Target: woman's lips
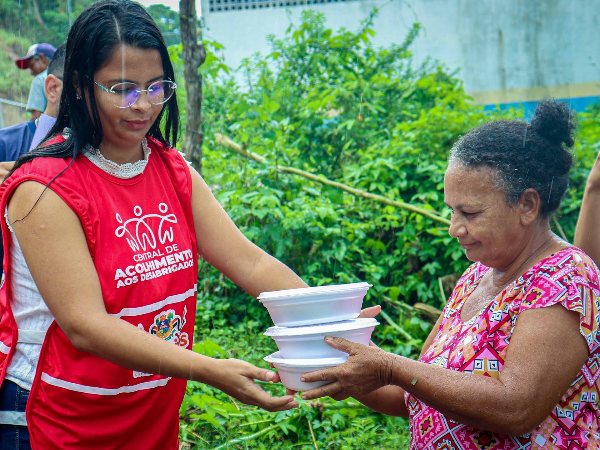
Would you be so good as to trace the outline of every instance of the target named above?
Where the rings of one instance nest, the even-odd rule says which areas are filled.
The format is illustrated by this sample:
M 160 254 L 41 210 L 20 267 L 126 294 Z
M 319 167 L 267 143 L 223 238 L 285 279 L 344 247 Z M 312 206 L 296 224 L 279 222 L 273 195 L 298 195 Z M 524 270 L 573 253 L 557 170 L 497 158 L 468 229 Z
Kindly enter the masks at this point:
M 144 128 L 147 126 L 148 122 L 147 120 L 143 121 L 139 121 L 138 120 L 134 121 L 125 121 L 126 125 L 130 128 L 134 130 L 139 130 Z
M 472 248 L 478 244 L 476 243 L 467 244 L 463 243 L 460 243 L 461 247 L 465 250 L 468 250 Z

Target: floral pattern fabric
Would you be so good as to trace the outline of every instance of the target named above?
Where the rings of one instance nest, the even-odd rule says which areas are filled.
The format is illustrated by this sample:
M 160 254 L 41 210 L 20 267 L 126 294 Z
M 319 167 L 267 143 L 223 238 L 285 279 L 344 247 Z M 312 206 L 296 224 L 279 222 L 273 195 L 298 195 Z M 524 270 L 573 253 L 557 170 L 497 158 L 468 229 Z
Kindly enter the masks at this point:
M 444 310 L 440 328 L 431 346 L 420 360 L 452 370 L 497 378 L 502 370 L 507 349 L 519 314 L 526 310 L 560 304 L 570 310 L 580 313 L 580 331 L 585 338 L 589 348 L 589 357 L 568 391 L 551 413 L 532 433 L 517 437 L 498 434 L 470 427 L 454 421 L 407 393 L 406 400 L 410 416 L 411 450 L 540 449 L 557 449 L 566 450 L 583 449 L 600 450 L 600 415 L 598 395 L 600 390 L 600 297 L 598 269 L 587 255 L 575 247 L 568 247 L 541 261 L 501 292 L 493 301 L 466 323 L 460 319 L 461 308 L 489 268 L 477 263 L 471 265 L 459 280 Z M 556 364 L 560 364 L 560 352 L 556 352 Z

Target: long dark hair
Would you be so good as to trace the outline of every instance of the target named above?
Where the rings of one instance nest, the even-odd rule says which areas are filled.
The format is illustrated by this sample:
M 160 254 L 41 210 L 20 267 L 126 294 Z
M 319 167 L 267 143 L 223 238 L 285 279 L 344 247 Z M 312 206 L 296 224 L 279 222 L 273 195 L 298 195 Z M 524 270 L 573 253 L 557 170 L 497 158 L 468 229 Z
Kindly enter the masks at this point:
M 76 157 L 89 144 L 97 148 L 103 140 L 103 132 L 93 88 L 94 84 L 94 75 L 108 60 L 118 45 L 127 45 L 138 48 L 158 50 L 161 56 L 165 78 L 174 81 L 174 72 L 162 34 L 152 18 L 140 4 L 129 0 L 101 0 L 91 5 L 82 12 L 72 25 L 67 38 L 63 85 L 57 120 L 48 135 L 52 136 L 63 131 L 66 126 L 70 129 L 69 137 L 63 142 L 37 148 L 21 156 L 17 161 L 11 173 L 23 164 L 38 157 L 54 157 L 59 158 Z M 174 146 L 177 140 L 179 117 L 176 95 L 174 94 L 165 104 L 149 131 L 148 135 L 167 145 Z M 77 100 L 77 90 L 81 93 L 84 99 Z M 164 135 L 160 124 L 164 123 Z M 90 107 L 88 112 L 87 101 Z

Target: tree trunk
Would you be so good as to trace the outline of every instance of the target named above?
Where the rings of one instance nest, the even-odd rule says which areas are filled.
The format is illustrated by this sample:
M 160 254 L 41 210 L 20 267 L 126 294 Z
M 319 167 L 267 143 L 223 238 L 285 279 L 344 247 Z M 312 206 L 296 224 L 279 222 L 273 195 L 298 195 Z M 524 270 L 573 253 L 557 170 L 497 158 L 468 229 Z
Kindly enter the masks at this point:
M 198 19 L 196 13 L 195 0 L 180 0 L 180 26 L 183 48 L 184 72 L 187 94 L 185 135 L 182 148 L 187 160 L 191 162 L 193 167 L 200 173 L 202 168 L 202 146 L 203 142 L 202 123 L 202 77 L 199 71 L 200 66 L 204 63 L 206 55 L 205 49 L 198 37 Z
M 38 23 L 43 29 L 47 30 L 47 28 L 43 19 L 41 15 L 37 1 L 38 0 L 32 0 L 34 13 L 35 18 Z

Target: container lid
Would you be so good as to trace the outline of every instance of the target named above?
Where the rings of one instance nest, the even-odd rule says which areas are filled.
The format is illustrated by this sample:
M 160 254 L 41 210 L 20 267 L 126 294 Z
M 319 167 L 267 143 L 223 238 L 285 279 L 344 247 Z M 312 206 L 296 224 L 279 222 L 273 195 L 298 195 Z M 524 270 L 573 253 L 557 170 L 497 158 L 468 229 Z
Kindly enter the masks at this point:
M 361 319 L 356 319 L 327 323 L 307 326 L 291 327 L 283 327 L 275 326 L 268 328 L 263 335 L 274 337 L 293 336 L 299 336 L 304 335 L 330 333 L 355 330 L 363 328 L 374 327 L 380 323 L 374 318 L 359 318 Z
M 347 356 L 342 357 L 326 358 L 297 359 L 282 358 L 279 351 L 274 353 L 263 358 L 266 361 L 280 366 L 299 367 L 313 367 L 317 366 L 330 367 L 336 366 L 345 363 L 347 359 Z
M 284 298 L 308 296 L 323 294 L 346 292 L 365 290 L 372 286 L 371 284 L 364 282 L 358 282 L 360 283 L 355 283 L 336 285 L 331 285 L 301 288 L 266 292 L 260 293 L 257 298 L 262 301 L 276 300 Z

